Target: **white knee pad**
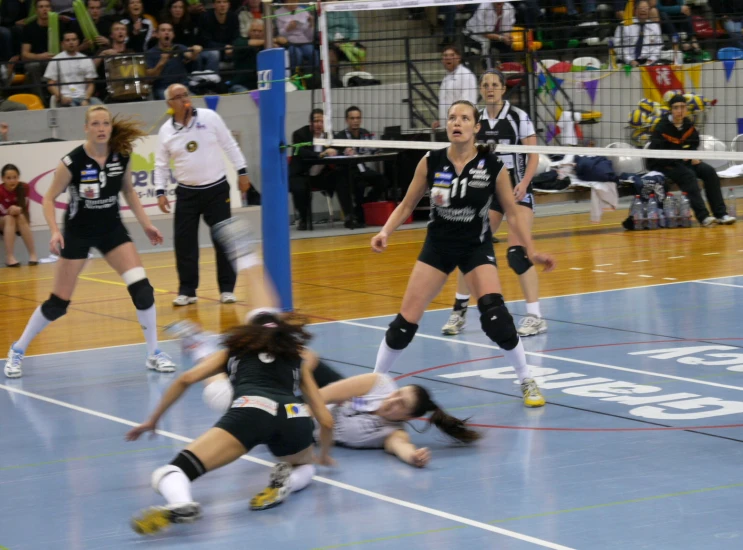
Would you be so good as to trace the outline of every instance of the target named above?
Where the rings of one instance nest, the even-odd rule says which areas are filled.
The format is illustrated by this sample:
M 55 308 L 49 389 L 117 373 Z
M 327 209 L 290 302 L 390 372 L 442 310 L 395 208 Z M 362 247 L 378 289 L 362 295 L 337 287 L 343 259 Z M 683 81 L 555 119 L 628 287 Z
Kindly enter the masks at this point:
M 231 382 L 226 378 L 222 378 L 208 384 L 203 391 L 203 399 L 207 406 L 216 412 L 223 413 L 229 409 L 233 401 L 233 390 Z
M 179 472 L 185 475 L 183 471 L 179 467 L 169 464 L 156 469 L 153 473 L 151 479 L 151 484 L 153 489 L 160 495 L 159 486 L 162 479 L 167 475 L 172 473 Z
M 145 269 L 142 267 L 135 267 L 123 273 L 121 276 L 124 282 L 128 286 L 130 286 L 136 282 L 147 278 Z

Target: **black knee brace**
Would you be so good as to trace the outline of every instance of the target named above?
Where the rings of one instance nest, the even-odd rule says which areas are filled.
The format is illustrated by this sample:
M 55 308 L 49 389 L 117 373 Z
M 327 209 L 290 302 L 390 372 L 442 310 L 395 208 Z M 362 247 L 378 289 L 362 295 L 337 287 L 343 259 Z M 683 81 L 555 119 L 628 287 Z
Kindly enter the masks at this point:
M 204 474 L 206 470 L 203 464 L 199 458 L 189 450 L 183 449 L 170 464 L 179 468 L 183 471 L 190 481 L 192 481 Z
M 70 302 L 69 300 L 64 300 L 51 293 L 49 299 L 44 302 L 41 306 L 41 312 L 46 319 L 50 321 L 54 321 L 65 315 Z
M 155 304 L 154 294 L 154 290 L 147 278 L 135 282 L 127 287 L 136 309 L 141 310 L 148 309 Z
M 513 246 L 508 248 L 507 255 L 507 259 L 509 266 L 517 275 L 521 275 L 530 269 L 533 265 L 527 254 L 525 247 L 521 246 Z
M 489 338 L 505 350 L 509 350 L 513 349 L 518 345 L 519 339 L 513 319 L 504 303 L 502 295 L 493 293 L 482 296 L 478 301 L 478 308 L 481 313 L 480 319 L 482 329 Z
M 409 322 L 399 313 L 396 318 L 391 322 L 386 333 L 385 339 L 388 347 L 394 350 L 401 350 L 406 348 L 412 340 L 418 328 L 418 325 Z

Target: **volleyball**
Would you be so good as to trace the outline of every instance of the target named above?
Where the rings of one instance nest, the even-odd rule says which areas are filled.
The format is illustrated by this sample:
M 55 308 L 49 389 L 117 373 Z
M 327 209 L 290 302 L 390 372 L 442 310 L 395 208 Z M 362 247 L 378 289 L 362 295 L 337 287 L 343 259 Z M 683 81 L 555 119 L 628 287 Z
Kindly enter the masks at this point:
M 655 110 L 657 103 L 649 99 L 645 98 L 640 100 L 637 105 L 639 109 L 649 115 Z
M 642 109 L 638 108 L 630 113 L 629 120 L 629 125 L 634 128 L 641 128 L 647 125 L 648 121 L 648 116 Z

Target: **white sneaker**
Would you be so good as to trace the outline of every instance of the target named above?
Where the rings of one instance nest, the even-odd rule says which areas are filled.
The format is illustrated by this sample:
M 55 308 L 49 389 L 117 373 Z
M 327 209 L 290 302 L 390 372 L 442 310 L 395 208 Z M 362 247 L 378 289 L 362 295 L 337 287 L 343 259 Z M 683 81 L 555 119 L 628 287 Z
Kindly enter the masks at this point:
M 168 354 L 157 349 L 156 352 L 147 358 L 146 363 L 147 368 L 162 373 L 173 373 L 176 369 L 176 365 Z
M 223 304 L 229 304 L 236 303 L 237 299 L 235 294 L 231 292 L 223 292 L 220 296 L 220 302 Z
M 731 225 L 736 223 L 736 218 L 726 214 L 721 218 L 717 218 L 717 223 L 725 225 Z
M 184 306 L 198 302 L 198 298 L 194 296 L 192 297 L 184 295 L 180 295 L 172 301 L 173 305 L 178 306 Z
M 547 331 L 547 325 L 544 319 L 532 314 L 527 314 L 521 321 L 517 329 L 517 333 L 522 337 L 537 335 Z
M 703 227 L 710 227 L 716 224 L 717 224 L 718 220 L 712 216 L 708 216 L 699 224 Z
M 20 378 L 22 375 L 22 364 L 24 357 L 24 353 L 14 350 L 12 344 L 8 352 L 8 356 L 4 368 L 4 373 L 7 378 Z
M 291 492 L 289 481 L 293 467 L 287 463 L 277 463 L 271 470 L 269 486 L 252 498 L 250 502 L 250 506 L 252 510 L 265 510 L 277 506 L 287 498 Z
M 466 327 L 466 309 L 458 311 L 452 311 L 446 323 L 441 329 L 443 334 L 448 335 L 457 335 Z

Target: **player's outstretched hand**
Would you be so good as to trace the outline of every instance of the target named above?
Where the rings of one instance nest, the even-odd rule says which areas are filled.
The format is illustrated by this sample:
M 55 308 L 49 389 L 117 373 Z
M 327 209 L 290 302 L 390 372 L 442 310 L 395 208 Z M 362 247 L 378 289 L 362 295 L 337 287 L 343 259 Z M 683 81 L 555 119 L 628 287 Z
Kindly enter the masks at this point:
M 155 226 L 152 225 L 144 227 L 144 230 L 152 245 L 158 245 L 163 243 L 164 239 L 160 231 L 159 231 Z
M 151 438 L 155 436 L 156 424 L 149 420 L 136 427 L 131 430 L 124 436 L 127 441 L 136 441 L 140 436 L 149 431 L 152 432 Z
M 548 254 L 542 253 L 535 253 L 531 258 L 532 262 L 540 265 L 544 266 L 543 272 L 547 272 L 552 271 L 556 266 L 556 261 L 554 257 Z
M 431 455 L 428 448 L 419 448 L 414 451 L 411 457 L 409 463 L 413 466 L 420 468 L 425 467 L 429 463 Z
M 371 242 L 371 246 L 373 251 L 379 253 L 383 252 L 387 246 L 387 240 L 388 236 L 385 232 L 381 232 L 372 238 Z

